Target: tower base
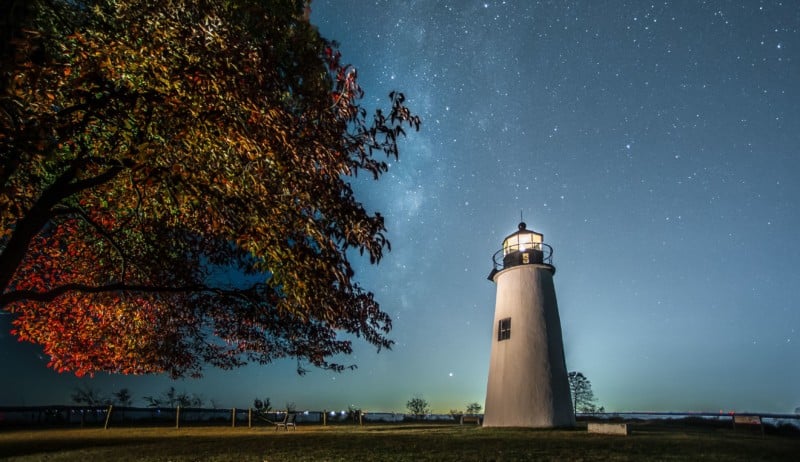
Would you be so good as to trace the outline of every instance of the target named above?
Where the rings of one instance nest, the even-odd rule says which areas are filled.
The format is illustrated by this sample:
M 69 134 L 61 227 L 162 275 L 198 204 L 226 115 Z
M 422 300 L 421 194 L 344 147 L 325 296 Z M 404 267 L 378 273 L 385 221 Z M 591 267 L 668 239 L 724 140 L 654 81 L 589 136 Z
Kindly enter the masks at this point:
M 483 425 L 487 427 L 524 427 L 539 428 L 570 427 L 575 425 L 563 348 L 563 342 L 551 267 L 543 264 L 524 264 L 504 269 L 493 276 L 497 289 L 493 337 Z

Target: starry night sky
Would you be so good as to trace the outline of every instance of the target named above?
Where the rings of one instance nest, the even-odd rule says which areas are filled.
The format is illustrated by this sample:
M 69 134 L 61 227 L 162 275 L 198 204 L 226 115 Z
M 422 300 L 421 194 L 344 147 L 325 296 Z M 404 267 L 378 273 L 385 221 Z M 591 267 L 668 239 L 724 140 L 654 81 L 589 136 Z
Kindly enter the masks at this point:
M 269 396 L 276 408 L 293 401 L 299 409 L 334 409 L 351 405 L 374 411 L 404 411 L 407 399 L 420 393 L 438 413 L 484 400 L 490 350 L 495 286 L 486 279 L 503 238 L 516 230 L 520 216 L 554 248 L 555 277 L 568 369 L 581 371 L 591 380 L 598 404 L 612 411 L 752 411 L 789 413 L 800 405 L 800 310 L 797 305 L 800 271 L 799 212 L 800 180 L 800 5 L 794 1 L 474 1 L 314 0 L 311 18 L 325 37 L 339 41 L 344 59 L 357 67 L 367 107 L 388 106 L 388 91 L 403 90 L 411 108 L 423 118 L 423 128 L 402 142 L 400 159 L 379 182 L 354 179 L 357 195 L 386 218 L 393 249 L 377 267 L 357 258 L 357 276 L 394 318 L 394 350 L 379 353 L 360 343 L 352 359 L 360 368 L 340 375 L 317 370 L 298 378 L 293 360 L 228 372 L 210 370 L 204 380 L 174 383 L 177 389 L 199 394 L 224 406 L 250 407 L 253 398 Z M 19 379 L 0 384 L 0 404 L 68 403 L 72 388 L 83 383 L 108 393 L 128 386 L 136 399 L 174 385 L 167 378 L 105 376 L 82 380 L 48 371 L 36 348 L 14 342 L 8 335 L 9 316 L 1 316 L 0 368 L 17 370 Z

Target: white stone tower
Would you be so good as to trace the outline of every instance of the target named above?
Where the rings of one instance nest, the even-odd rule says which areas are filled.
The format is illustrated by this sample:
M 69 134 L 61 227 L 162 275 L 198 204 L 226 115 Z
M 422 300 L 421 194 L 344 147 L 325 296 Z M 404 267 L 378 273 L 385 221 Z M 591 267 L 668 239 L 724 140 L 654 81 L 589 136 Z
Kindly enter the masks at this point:
M 552 248 L 543 242 L 543 235 L 526 229 L 526 223 L 520 223 L 518 231 L 505 238 L 502 249 L 493 256 L 494 267 L 489 276 L 497 287 L 491 354 L 483 425 L 489 427 L 562 427 L 575 425 L 564 355 L 562 334 L 553 279 L 555 268 L 552 264 Z

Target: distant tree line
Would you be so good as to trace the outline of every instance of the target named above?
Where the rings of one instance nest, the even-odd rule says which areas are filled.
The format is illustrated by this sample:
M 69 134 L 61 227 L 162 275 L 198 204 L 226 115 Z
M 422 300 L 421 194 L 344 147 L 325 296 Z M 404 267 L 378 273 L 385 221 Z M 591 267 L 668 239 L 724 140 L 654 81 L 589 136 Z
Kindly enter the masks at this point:
M 133 395 L 127 387 L 107 395 L 96 389 L 89 386 L 81 386 L 74 389 L 70 399 L 76 404 L 90 406 L 105 406 L 112 405 L 130 407 L 133 403 Z M 205 401 L 202 395 L 177 390 L 173 385 L 159 395 L 148 395 L 141 397 L 147 407 L 158 408 L 193 407 L 198 408 L 205 406 Z M 253 410 L 261 417 L 266 419 L 268 415 L 276 411 L 296 412 L 296 406 L 294 402 L 286 403 L 282 409 L 274 409 L 270 397 L 253 399 Z M 414 394 L 405 405 L 408 413 L 416 419 L 420 419 L 431 413 L 430 403 L 420 394 Z M 462 415 L 476 415 L 481 413 L 483 406 L 476 401 L 465 405 L 465 410 L 451 409 L 448 413 L 456 419 Z M 363 411 L 358 406 L 350 405 L 345 413 L 356 422 Z M 219 407 L 212 398 L 209 403 L 214 410 Z
M 81 386 L 74 389 L 71 398 L 73 403 L 82 405 L 93 406 L 100 406 L 115 405 L 129 407 L 133 405 L 133 396 L 128 388 L 123 388 L 113 393 L 109 396 L 104 394 L 96 389 L 89 386 Z M 200 407 L 204 406 L 205 402 L 204 398 L 200 395 L 177 390 L 172 386 L 159 395 L 142 397 L 148 407 L 156 408 L 161 407 Z M 210 404 L 215 408 L 217 407 L 215 401 L 210 399 Z

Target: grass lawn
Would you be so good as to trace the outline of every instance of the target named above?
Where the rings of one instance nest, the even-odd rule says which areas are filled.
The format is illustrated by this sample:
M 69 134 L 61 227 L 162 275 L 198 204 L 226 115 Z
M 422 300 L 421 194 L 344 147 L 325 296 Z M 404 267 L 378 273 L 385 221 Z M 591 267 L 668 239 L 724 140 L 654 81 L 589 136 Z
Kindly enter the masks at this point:
M 678 460 L 739 461 L 770 460 L 800 460 L 800 438 L 793 436 L 765 436 L 752 432 L 735 432 L 730 429 L 662 428 L 645 425 L 634 426 L 631 436 L 612 436 L 589 434 L 584 429 L 566 430 L 490 429 L 474 426 L 405 424 L 401 425 L 376 425 L 363 427 L 302 425 L 296 431 L 278 432 L 266 427 L 250 428 L 199 427 L 193 428 L 136 428 L 28 430 L 0 430 L 0 459 L 16 461 L 233 461 L 241 462 L 324 461 L 501 461 L 536 460 L 581 461 Z

